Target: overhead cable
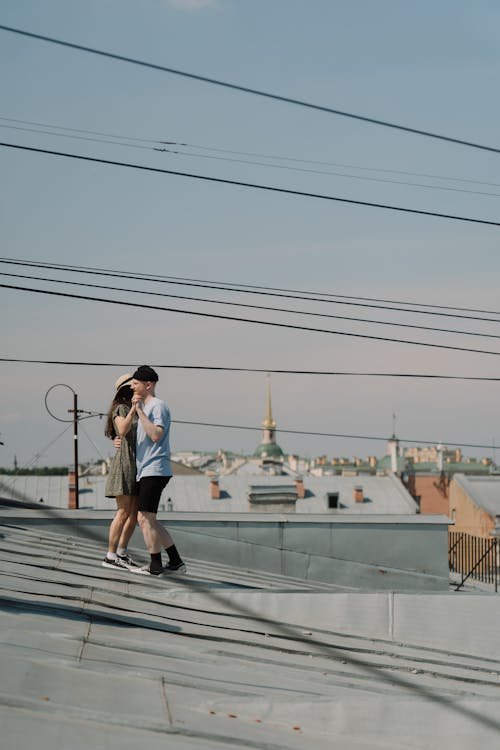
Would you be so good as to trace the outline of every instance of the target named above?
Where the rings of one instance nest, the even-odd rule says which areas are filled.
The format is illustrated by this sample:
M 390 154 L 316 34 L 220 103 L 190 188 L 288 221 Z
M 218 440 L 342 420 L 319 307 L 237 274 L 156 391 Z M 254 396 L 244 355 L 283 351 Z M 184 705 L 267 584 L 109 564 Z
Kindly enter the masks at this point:
M 325 194 L 315 193 L 253 183 L 172 170 L 92 157 L 71 153 L 25 146 L 0 141 L 0 146 L 24 151 L 68 158 L 89 162 L 135 169 L 153 173 L 165 174 L 208 182 L 262 190 L 270 192 L 330 201 L 335 202 L 407 213 L 492 226 L 500 227 L 500 222 L 463 216 L 403 207 L 393 205 L 343 198 Z
M 69 138 L 87 142 L 101 143 L 142 150 L 170 154 L 176 156 L 221 161 L 248 166 L 291 171 L 300 173 L 334 177 L 387 184 L 393 184 L 432 190 L 463 193 L 489 197 L 500 197 L 500 193 L 482 190 L 478 190 L 440 185 L 425 184 L 386 177 L 379 177 L 355 174 L 350 174 L 329 170 L 303 167 L 272 163 L 211 154 L 193 152 L 151 145 L 143 145 L 105 138 L 63 133 L 58 133 L 39 129 L 8 125 L 0 123 L 0 127 L 19 131 L 51 136 Z
M 273 321 L 264 321 L 220 314 L 151 305 L 143 303 L 137 303 L 120 300 L 113 300 L 69 293 L 4 284 L 0 284 L 0 288 L 10 289 L 18 291 L 82 300 L 125 306 L 137 309 L 145 309 L 158 311 L 171 312 L 178 314 L 195 316 L 220 320 L 275 327 L 283 329 L 296 330 L 333 335 L 343 336 L 385 342 L 406 344 L 446 350 L 500 356 L 500 352 L 426 342 L 391 338 L 358 333 L 339 331 L 309 327 Z
M 249 94 L 298 106 L 363 122 L 431 138 L 464 146 L 500 154 L 500 148 L 477 143 L 440 134 L 425 130 L 414 128 L 371 117 L 348 112 L 330 107 L 245 86 L 177 69 L 114 53 L 52 37 L 5 25 L 0 25 L 1 30 L 61 46 L 136 65 L 206 83 Z
M 228 291 L 252 295 L 277 297 L 305 301 L 309 301 L 385 310 L 463 319 L 487 322 L 500 322 L 499 319 L 440 312 L 446 310 L 481 313 L 485 315 L 500 315 L 498 311 L 472 309 L 439 305 L 349 296 L 334 293 L 310 292 L 283 289 L 246 284 L 218 282 L 167 276 L 158 274 L 146 274 L 139 271 L 126 272 L 107 269 L 0 257 L 0 264 L 15 265 L 70 272 L 83 273 L 94 276 L 107 276 L 115 278 L 123 278 L 180 286 L 185 286 L 222 291 Z M 411 308 L 368 304 L 364 302 L 354 302 L 350 300 L 363 300 L 382 303 L 386 302 L 395 305 L 411 305 Z
M 112 143 L 120 142 L 124 145 L 133 145 L 129 142 L 145 143 L 150 145 L 161 144 L 202 150 L 219 153 L 236 155 L 297 163 L 353 169 L 363 171 L 402 175 L 460 183 L 465 183 L 495 187 L 500 187 L 500 183 L 468 178 L 446 176 L 426 172 L 422 173 L 399 169 L 392 169 L 385 167 L 368 167 L 357 164 L 333 162 L 325 160 L 308 159 L 277 154 L 268 154 L 259 152 L 245 151 L 180 141 L 173 139 L 167 140 L 163 139 L 138 137 L 70 127 L 8 117 L 0 115 L 0 120 L 53 129 L 50 135 L 60 135 L 53 130 L 62 130 L 74 133 L 79 133 L 113 139 Z
M 376 436 L 345 434 L 306 431 L 282 428 L 280 426 L 279 433 L 304 435 L 337 438 L 364 440 L 388 441 L 388 436 Z M 482 449 L 496 449 L 497 446 L 491 445 L 461 443 L 454 441 L 433 440 L 433 441 L 426 440 L 402 438 L 398 437 L 398 441 L 406 443 L 436 445 L 440 444 Z M 176 420 L 172 420 L 173 423 L 195 426 L 202 426 L 227 429 L 232 429 L 262 431 L 261 427 L 213 423 L 196 421 Z
M 468 381 L 500 382 L 500 377 L 472 376 L 423 373 L 404 373 L 348 371 L 304 370 L 248 367 L 235 367 L 219 365 L 157 364 L 153 362 L 155 368 L 194 371 L 203 371 L 250 373 L 295 375 L 322 376 L 377 377 L 385 378 L 434 379 Z M 128 369 L 135 367 L 135 363 L 128 362 L 124 363 L 109 362 L 56 360 L 52 359 L 43 360 L 39 359 L 31 359 L 0 356 L 0 362 L 13 363 L 38 364 L 92 367 L 108 367 Z
M 46 282 L 71 286 L 84 287 L 109 291 L 117 291 L 126 293 L 177 299 L 218 305 L 285 313 L 302 316 L 309 316 L 386 326 L 399 327 L 442 333 L 449 333 L 459 335 L 500 339 L 500 335 L 480 332 L 441 328 L 405 323 L 375 320 L 327 313 L 285 308 L 280 308 L 268 306 L 198 297 L 146 290 L 141 290 L 105 285 L 93 284 L 89 282 L 77 282 L 31 275 L 0 271 L 0 276 L 5 276 Z

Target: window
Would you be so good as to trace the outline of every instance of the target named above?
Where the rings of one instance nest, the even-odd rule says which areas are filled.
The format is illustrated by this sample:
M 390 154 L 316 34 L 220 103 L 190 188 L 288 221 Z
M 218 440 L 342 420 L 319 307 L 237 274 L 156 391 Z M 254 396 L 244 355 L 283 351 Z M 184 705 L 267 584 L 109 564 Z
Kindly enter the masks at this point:
M 339 506 L 339 493 L 337 492 L 327 492 L 327 505 L 328 509 L 337 509 Z

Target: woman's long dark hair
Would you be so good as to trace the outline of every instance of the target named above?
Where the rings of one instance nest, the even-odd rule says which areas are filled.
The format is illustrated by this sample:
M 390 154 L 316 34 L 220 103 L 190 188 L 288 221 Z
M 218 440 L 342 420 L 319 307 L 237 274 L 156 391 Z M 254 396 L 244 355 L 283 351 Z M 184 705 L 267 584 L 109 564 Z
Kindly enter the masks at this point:
M 117 435 L 113 419 L 113 413 L 117 405 L 124 404 L 129 407 L 131 406 L 131 401 L 133 393 L 131 388 L 127 385 L 119 389 L 112 402 L 108 411 L 106 424 L 104 432 L 105 436 L 113 440 Z

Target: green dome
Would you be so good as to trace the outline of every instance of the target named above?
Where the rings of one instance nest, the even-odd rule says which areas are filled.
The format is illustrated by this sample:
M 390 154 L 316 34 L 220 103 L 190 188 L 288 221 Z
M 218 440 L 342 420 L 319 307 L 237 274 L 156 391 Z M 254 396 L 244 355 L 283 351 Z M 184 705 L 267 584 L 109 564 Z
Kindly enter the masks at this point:
M 268 459 L 281 459 L 284 455 L 284 454 L 280 446 L 275 443 L 262 443 L 255 449 L 254 456 L 256 457 Z

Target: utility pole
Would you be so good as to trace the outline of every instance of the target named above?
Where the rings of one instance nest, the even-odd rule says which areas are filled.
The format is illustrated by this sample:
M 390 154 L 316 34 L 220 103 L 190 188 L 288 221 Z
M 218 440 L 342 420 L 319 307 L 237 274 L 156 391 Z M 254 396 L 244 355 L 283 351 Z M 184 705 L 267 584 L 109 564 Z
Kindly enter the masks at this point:
M 73 410 L 67 410 L 71 413 L 73 413 L 73 426 L 74 448 L 74 485 L 75 509 L 79 509 L 79 483 L 78 452 L 78 398 L 77 394 L 73 391 Z
M 55 420 L 62 422 L 73 422 L 74 463 L 74 471 L 69 473 L 69 492 L 68 507 L 72 509 L 79 509 L 79 473 L 78 450 L 78 421 L 84 413 L 90 416 L 96 416 L 96 414 L 88 412 L 84 412 L 78 409 L 78 396 L 71 386 L 62 383 L 58 383 L 50 387 L 45 396 L 45 405 L 48 412 Z M 48 397 L 52 390 L 59 387 L 63 387 L 69 389 L 73 395 L 73 409 L 68 409 L 68 413 L 73 416 L 69 419 L 64 419 L 59 417 L 51 411 L 48 405 Z

